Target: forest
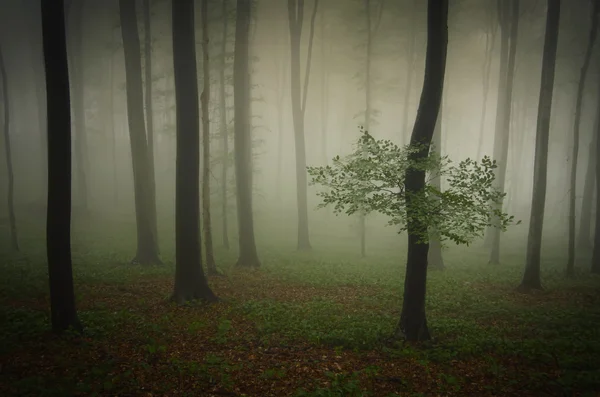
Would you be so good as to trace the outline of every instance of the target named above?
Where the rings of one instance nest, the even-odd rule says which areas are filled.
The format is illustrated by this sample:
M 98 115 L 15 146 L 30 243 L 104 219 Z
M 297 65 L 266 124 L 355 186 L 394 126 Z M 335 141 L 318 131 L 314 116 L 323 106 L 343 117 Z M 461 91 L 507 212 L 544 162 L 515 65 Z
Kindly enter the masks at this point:
M 595 160 L 600 149 L 600 0 L 8 0 L 0 4 L 0 396 L 291 396 L 295 397 L 492 396 L 600 396 L 600 161 Z

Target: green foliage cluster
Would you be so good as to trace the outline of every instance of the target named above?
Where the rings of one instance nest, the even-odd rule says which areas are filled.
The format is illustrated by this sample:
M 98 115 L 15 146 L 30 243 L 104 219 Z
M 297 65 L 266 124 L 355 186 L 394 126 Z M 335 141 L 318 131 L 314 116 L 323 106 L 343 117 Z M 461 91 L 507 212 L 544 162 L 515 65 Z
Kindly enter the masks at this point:
M 480 161 L 467 158 L 456 165 L 446 156 L 440 156 L 434 152 L 422 160 L 414 160 L 412 154 L 423 150 L 424 145 L 409 145 L 401 147 L 388 140 L 377 140 L 361 127 L 362 134 L 357 143 L 354 152 L 345 157 L 335 156 L 332 165 L 312 167 L 307 167 L 311 180 L 310 185 L 320 185 L 326 188 L 317 193 L 323 200 L 319 207 L 334 206 L 334 212 L 348 214 L 378 212 L 391 218 L 387 224 L 399 227 L 399 232 L 405 231 L 413 216 L 426 227 L 416 232 L 422 242 L 427 242 L 434 229 L 440 241 L 450 240 L 458 244 L 468 244 L 482 235 L 486 227 L 493 226 L 505 230 L 508 225 L 514 222 L 514 218 L 498 209 L 505 194 L 493 187 L 496 163 L 486 156 Z M 405 174 L 410 169 L 428 172 L 428 178 L 424 192 L 409 195 L 405 190 Z M 443 191 L 430 183 L 435 178 L 444 178 L 448 186 Z M 407 197 L 413 205 L 413 211 L 406 211 Z

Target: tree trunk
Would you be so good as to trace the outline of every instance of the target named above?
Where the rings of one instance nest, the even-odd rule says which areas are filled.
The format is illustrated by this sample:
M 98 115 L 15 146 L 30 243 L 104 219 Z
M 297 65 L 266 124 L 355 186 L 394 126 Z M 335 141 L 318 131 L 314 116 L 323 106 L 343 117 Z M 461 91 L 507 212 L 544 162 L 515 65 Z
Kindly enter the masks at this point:
M 404 140 L 408 133 L 409 120 L 408 117 L 410 106 L 410 102 L 412 90 L 413 70 L 414 72 L 415 52 L 416 30 L 414 21 L 411 20 L 411 24 L 409 28 L 408 44 L 406 58 L 407 65 L 406 74 L 406 86 L 405 90 L 402 121 L 403 125 L 401 133 L 401 144 L 404 144 Z M 413 10 L 416 6 L 416 1 L 413 5 Z
M 494 148 L 494 158 L 497 162 L 498 167 L 495 171 L 495 188 L 499 191 L 504 192 L 505 188 L 506 173 L 510 132 L 510 125 L 512 106 L 512 96 L 514 77 L 516 52 L 518 35 L 519 11 L 519 0 L 513 0 L 509 3 L 505 0 L 499 0 L 498 6 L 501 29 L 503 52 L 508 48 L 507 64 L 505 68 L 501 67 L 505 74 L 501 75 L 500 80 L 503 85 L 499 87 L 497 114 L 495 127 Z M 487 230 L 491 238 L 490 264 L 500 264 L 500 232 L 498 217 L 493 216 L 492 221 L 494 225 Z M 502 210 L 502 203 L 494 205 L 496 210 Z
M 442 249 L 441 244 L 437 230 L 435 228 L 431 228 L 429 235 L 428 267 L 429 265 L 434 269 L 441 270 L 445 268 L 442 254 Z M 432 154 L 441 154 L 443 110 L 443 103 L 442 103 L 439 110 L 432 140 L 433 140 L 433 147 Z M 431 185 L 441 191 L 441 179 L 438 174 L 431 179 Z
M 7 179 L 8 183 L 7 192 L 7 199 L 10 231 L 11 237 L 11 245 L 13 250 L 19 251 L 18 237 L 14 205 L 14 176 L 12 158 L 11 142 L 9 129 L 10 125 L 10 120 L 8 87 L 7 77 L 2 50 L 0 47 L 0 76 L 2 85 L 3 113 L 4 124 L 3 126 L 5 146 L 5 154 L 7 170 Z
M 141 70 L 140 42 L 138 32 L 136 15 L 135 2 L 127 0 L 120 0 L 119 2 L 125 62 L 125 68 L 127 99 L 127 109 L 133 173 L 137 235 L 137 246 L 136 255 L 132 262 L 144 265 L 160 264 L 157 243 L 152 228 L 149 173 L 149 161 L 147 140 L 144 122 L 142 75 Z
M 80 0 L 73 3 L 71 10 L 71 20 L 69 24 L 71 28 L 68 36 L 70 40 L 70 52 L 69 56 L 71 60 L 70 67 L 72 78 L 71 85 L 73 92 L 73 111 L 75 131 L 74 147 L 75 163 L 78 196 L 77 207 L 81 208 L 84 215 L 88 215 L 89 209 L 87 174 L 88 169 L 87 140 L 85 121 L 84 88 L 85 85 L 83 48 L 83 14 L 84 0 Z
M 48 162 L 48 189 L 46 239 L 50 291 L 51 323 L 54 332 L 61 332 L 71 328 L 81 332 L 82 328 L 76 312 L 72 270 L 70 239 L 71 209 L 71 126 L 69 82 L 64 13 L 64 4 L 62 0 L 41 3 L 42 17 L 42 28 L 47 100 Z
M 111 47 L 110 64 L 108 72 L 109 74 L 109 85 L 108 92 L 109 96 L 108 101 L 108 105 L 110 117 L 110 128 L 111 150 L 112 177 L 113 191 L 113 206 L 117 207 L 119 198 L 118 190 L 118 174 L 117 151 L 117 140 L 115 124 L 116 124 L 114 108 L 114 58 L 113 49 L 115 45 L 114 35 L 111 29 Z
M 221 5 L 223 18 L 222 34 L 221 53 L 219 59 L 219 104 L 220 124 L 222 144 L 221 191 L 222 219 L 222 241 L 224 248 L 228 250 L 230 247 L 228 231 L 228 201 L 227 190 L 229 159 L 229 137 L 227 121 L 226 85 L 225 76 L 227 43 L 228 25 L 228 0 L 223 0 Z
M 591 240 L 591 224 L 593 201 L 593 197 L 595 182 L 596 150 L 597 142 L 597 136 L 594 134 L 590 143 L 588 153 L 588 157 L 584 185 L 580 218 L 579 232 L 577 245 L 578 251 L 588 252 L 592 249 Z M 600 126 L 600 112 L 597 112 L 594 124 L 594 131 L 597 131 Z
M 148 163 L 148 181 L 149 185 L 148 190 L 148 204 L 150 208 L 149 212 L 151 227 L 156 244 L 157 253 L 160 253 L 158 241 L 157 218 L 156 193 L 155 163 L 154 154 L 154 136 L 153 113 L 152 69 L 152 41 L 150 9 L 150 0 L 143 0 L 144 20 L 144 24 L 145 34 L 144 39 L 145 93 L 146 124 Z
M 574 277 L 575 257 L 576 253 L 575 248 L 576 208 L 576 185 L 580 132 L 580 128 L 583 98 L 585 85 L 594 45 L 596 39 L 598 27 L 598 17 L 600 9 L 600 2 L 597 1 L 592 4 L 592 20 L 588 43 L 579 79 L 575 110 L 573 132 L 573 145 L 571 159 L 569 202 L 569 217 L 568 228 L 569 232 L 568 255 L 566 270 L 566 276 L 570 278 Z
M 314 0 L 314 8 L 312 13 L 303 91 L 301 91 L 300 48 L 303 21 L 304 5 L 304 0 L 288 0 L 288 14 L 290 37 L 291 59 L 291 89 L 292 111 L 294 129 L 296 164 L 297 202 L 298 210 L 298 231 L 297 250 L 310 250 L 311 246 L 309 237 L 308 216 L 307 179 L 306 164 L 306 149 L 304 129 L 304 120 L 310 70 L 315 21 L 319 0 Z
M 560 12 L 560 0 L 548 0 L 547 18 L 542 65 L 542 72 L 538 111 L 536 135 L 536 144 L 534 164 L 533 192 L 525 268 L 524 275 L 518 290 L 523 292 L 527 292 L 532 289 L 542 289 L 540 275 L 540 262 L 547 176 L 547 164 L 550 122 L 553 92 Z
M 596 179 L 596 205 L 595 226 L 595 230 L 591 269 L 591 273 L 596 274 L 600 274 L 600 162 L 596 159 L 595 163 Z M 600 153 L 600 124 L 596 124 L 596 137 L 595 141 L 596 145 L 596 153 Z M 597 114 L 600 115 L 600 101 L 598 107 Z
M 249 43 L 249 36 L 251 4 L 251 0 L 237 0 L 237 9 L 234 59 L 234 103 L 235 117 L 234 138 L 235 168 L 237 195 L 237 202 L 239 237 L 239 255 L 236 266 L 256 268 L 260 267 L 260 263 L 256 249 L 252 206 L 251 163 L 251 131 L 250 108 Z
M 406 172 L 405 179 L 405 196 L 407 211 L 408 250 L 403 303 L 401 318 L 396 330 L 396 337 L 402 336 L 408 341 L 420 341 L 430 339 L 425 312 L 426 283 L 427 275 L 427 260 L 429 244 L 419 242 L 419 235 L 427 231 L 427 224 L 420 216 L 414 216 L 418 210 L 418 202 L 424 193 L 425 183 L 425 171 L 414 167 L 409 167 Z M 411 153 L 408 158 L 413 164 L 427 157 L 441 104 L 445 73 L 448 32 L 447 24 L 448 14 L 448 0 L 428 0 L 427 23 L 427 47 L 423 88 L 415 123 L 411 137 L 410 145 L 422 145 L 422 149 Z M 415 202 L 413 196 L 418 197 Z
M 208 0 L 202 0 L 201 7 L 201 18 L 203 46 L 203 91 L 201 95 L 202 119 L 203 174 L 202 185 L 202 201 L 203 215 L 202 219 L 203 223 L 205 253 L 208 275 L 219 275 L 216 265 L 214 256 L 212 232 L 210 201 L 210 134 L 209 109 L 210 95 L 210 77 L 208 19 Z
M 202 267 L 202 258 L 200 225 L 199 146 L 200 141 L 199 130 L 197 71 L 195 49 L 194 16 L 194 0 L 179 0 L 172 2 L 172 11 L 174 75 L 176 106 L 176 230 L 176 265 L 174 293 L 172 299 L 180 304 L 197 299 L 213 302 L 219 300 L 209 286 Z
M 327 150 L 327 130 L 329 111 L 328 100 L 329 102 L 329 71 L 327 61 L 328 61 L 325 44 L 326 43 L 325 36 L 326 32 L 325 21 L 325 12 L 322 10 L 320 17 L 320 25 L 321 37 L 320 48 L 321 52 L 320 57 L 321 57 L 320 84 L 320 97 L 321 110 L 320 114 L 321 134 L 321 148 L 323 165 L 327 165 L 329 161 Z

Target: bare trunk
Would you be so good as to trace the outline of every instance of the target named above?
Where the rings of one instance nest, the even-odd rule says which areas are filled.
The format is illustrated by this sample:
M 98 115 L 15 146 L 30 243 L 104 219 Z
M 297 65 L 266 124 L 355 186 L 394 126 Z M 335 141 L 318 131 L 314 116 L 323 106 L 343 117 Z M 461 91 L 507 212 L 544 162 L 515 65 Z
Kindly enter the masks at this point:
M 221 52 L 219 59 L 220 64 L 219 71 L 219 108 L 222 145 L 221 185 L 222 225 L 222 243 L 225 249 L 230 249 L 228 229 L 228 199 L 227 192 L 229 157 L 229 136 L 227 122 L 227 112 L 226 89 L 225 73 L 227 44 L 228 24 L 228 0 L 222 0 L 222 19 L 223 17 Z
M 589 146 L 583 193 L 580 216 L 580 220 L 578 240 L 577 245 L 579 251 L 588 252 L 592 249 L 591 225 L 593 200 L 595 181 L 596 154 L 597 138 L 595 133 Z M 600 123 L 600 112 L 596 114 L 594 126 L 594 131 L 598 130 Z

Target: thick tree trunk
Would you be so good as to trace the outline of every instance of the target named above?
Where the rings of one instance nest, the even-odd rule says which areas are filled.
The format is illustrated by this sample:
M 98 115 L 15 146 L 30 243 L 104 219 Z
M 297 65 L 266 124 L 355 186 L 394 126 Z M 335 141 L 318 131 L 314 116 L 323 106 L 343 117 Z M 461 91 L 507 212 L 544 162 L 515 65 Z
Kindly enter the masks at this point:
M 237 195 L 237 201 L 239 240 L 239 255 L 236 266 L 256 268 L 261 267 L 256 248 L 254 232 L 254 225 L 252 205 L 251 164 L 251 131 L 250 108 L 249 43 L 250 14 L 251 8 L 250 0 L 237 0 L 237 10 L 234 57 L 234 101 L 235 119 L 234 136 L 235 168 Z
M 10 133 L 9 129 L 10 125 L 10 113 L 9 104 L 7 75 L 3 55 L 1 47 L 0 49 L 0 76 L 2 87 L 3 111 L 3 126 L 5 149 L 5 155 L 7 170 L 7 180 L 8 184 L 7 189 L 7 200 L 10 232 L 11 236 L 11 246 L 14 251 L 19 251 L 18 237 L 14 205 L 14 177 Z
M 428 266 L 432 267 L 434 269 L 441 270 L 445 268 L 442 253 L 442 248 L 439 234 L 435 228 L 431 228 L 429 234 Z M 443 109 L 443 103 L 441 103 L 435 126 L 433 137 L 433 148 L 432 153 L 441 154 Z M 437 175 L 431 179 L 431 185 L 441 191 L 441 178 Z
M 210 84 L 209 44 L 208 25 L 208 0 L 202 0 L 201 7 L 201 18 L 203 46 L 203 91 L 201 95 L 202 119 L 203 176 L 202 183 L 202 201 L 203 215 L 202 219 L 203 223 L 205 254 L 208 275 L 215 275 L 219 274 L 214 257 L 210 201 L 210 179 L 211 175 L 210 164 L 210 123 L 209 118 Z
M 148 203 L 150 207 L 149 213 L 152 232 L 153 232 L 157 251 L 159 253 L 157 222 L 156 189 L 154 147 L 153 101 L 152 80 L 152 36 L 150 10 L 150 0 L 143 0 L 144 20 L 144 24 L 145 34 L 144 38 L 145 94 L 146 123 L 148 162 L 148 181 L 149 185 L 148 190 Z
M 423 195 L 425 186 L 425 171 L 411 167 L 406 170 L 405 183 L 405 196 L 407 211 L 408 250 L 403 303 L 401 317 L 396 332 L 397 337 L 402 336 L 408 341 L 430 340 L 425 311 L 426 284 L 427 274 L 427 259 L 429 244 L 419 242 L 419 236 L 427 232 L 427 225 L 421 217 L 412 215 L 419 211 L 413 197 Z M 445 71 L 448 34 L 447 22 L 448 14 L 448 0 L 428 0 L 427 31 L 427 47 L 424 82 L 415 124 L 410 142 L 411 145 L 422 145 L 422 150 L 416 151 L 411 154 L 409 160 L 415 162 L 427 157 L 439 111 L 441 105 Z
M 596 159 L 595 163 L 596 181 L 596 204 L 595 227 L 595 232 L 593 250 L 591 268 L 591 273 L 596 274 L 600 274 L 600 162 Z M 596 153 L 600 153 L 600 125 L 597 123 L 595 132 L 596 136 Z M 600 116 L 600 102 L 597 111 Z
M 312 52 L 312 47 L 316 14 L 319 0 L 314 0 L 314 6 L 311 21 L 303 91 L 301 89 L 300 46 L 303 22 L 304 4 L 303 0 L 288 0 L 288 13 L 290 36 L 291 60 L 291 88 L 292 110 L 294 129 L 296 164 L 297 199 L 298 215 L 298 231 L 297 250 L 310 250 L 311 246 L 309 237 L 307 183 L 306 162 L 306 149 L 304 127 L 304 121 Z
M 505 0 L 499 0 L 499 18 L 501 22 L 502 47 L 508 46 L 508 56 L 507 63 L 504 71 L 505 75 L 501 75 L 500 81 L 504 83 L 499 89 L 497 113 L 494 142 L 494 158 L 497 162 L 498 167 L 495 171 L 495 188 L 499 191 L 504 192 L 505 188 L 506 173 L 510 132 L 510 125 L 512 106 L 512 96 L 514 77 L 516 52 L 518 35 L 519 9 L 519 0 L 513 0 L 509 3 Z M 494 225 L 487 230 L 491 238 L 490 264 L 500 264 L 500 236 L 499 219 L 494 215 L 492 221 Z M 502 210 L 503 203 L 495 204 L 495 210 Z
M 575 110 L 573 132 L 573 145 L 571 157 L 570 183 L 569 200 L 569 215 L 568 228 L 569 232 L 568 255 L 566 270 L 566 276 L 570 278 L 574 276 L 575 259 L 576 253 L 575 247 L 576 211 L 576 185 L 579 147 L 581 116 L 584 90 L 594 45 L 596 39 L 598 27 L 598 17 L 600 9 L 600 2 L 597 1 L 592 4 L 592 20 L 587 47 L 579 79 Z
M 61 332 L 71 328 L 81 332 L 82 328 L 77 315 L 73 282 L 70 240 L 71 208 L 71 125 L 69 83 L 64 13 L 64 5 L 62 0 L 52 2 L 42 1 L 42 32 L 46 81 L 48 134 L 48 191 L 46 237 L 50 291 L 51 321 L 53 332 Z
M 112 52 L 115 44 L 114 35 L 111 29 L 111 52 L 109 70 L 108 69 L 109 77 L 108 100 L 109 117 L 110 127 L 109 126 L 110 133 L 111 155 L 110 161 L 112 168 L 112 182 L 113 194 L 112 198 L 113 202 L 113 206 L 117 207 L 119 198 L 118 177 L 117 148 L 117 140 L 115 124 L 116 124 L 114 108 L 114 57 Z
M 542 289 L 540 275 L 540 261 L 547 177 L 547 163 L 550 125 L 555 69 L 560 13 L 560 0 L 548 0 L 546 29 L 542 65 L 542 72 L 538 111 L 536 135 L 536 145 L 534 165 L 533 192 L 525 268 L 524 275 L 518 290 L 524 292 L 534 289 Z
M 222 243 L 225 249 L 230 249 L 228 229 L 228 200 L 227 191 L 229 160 L 229 136 L 227 122 L 226 82 L 225 79 L 226 57 L 228 28 L 228 0 L 222 0 L 222 17 L 223 19 L 222 32 L 221 53 L 219 57 L 219 109 L 222 146 L 221 183 L 222 229 Z
M 127 0 L 119 0 L 124 53 L 127 97 L 127 109 L 133 171 L 135 203 L 137 234 L 137 246 L 136 255 L 132 262 L 144 265 L 161 264 L 159 257 L 156 239 L 152 227 L 149 173 L 149 161 L 147 140 L 144 121 L 142 76 L 141 69 L 140 43 L 137 25 L 135 2 Z
M 172 299 L 180 304 L 197 299 L 213 302 L 219 300 L 209 286 L 202 267 L 202 258 L 200 224 L 199 147 L 200 141 L 198 108 L 199 108 L 194 26 L 194 0 L 180 0 L 172 2 L 172 11 L 174 74 L 176 106 L 176 221 L 176 264 L 174 293 Z

